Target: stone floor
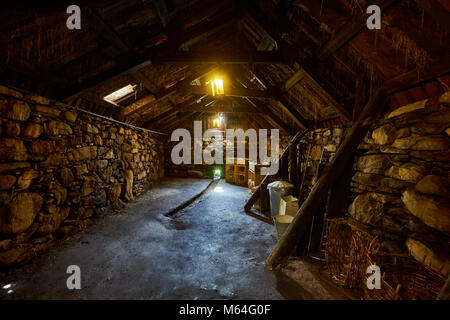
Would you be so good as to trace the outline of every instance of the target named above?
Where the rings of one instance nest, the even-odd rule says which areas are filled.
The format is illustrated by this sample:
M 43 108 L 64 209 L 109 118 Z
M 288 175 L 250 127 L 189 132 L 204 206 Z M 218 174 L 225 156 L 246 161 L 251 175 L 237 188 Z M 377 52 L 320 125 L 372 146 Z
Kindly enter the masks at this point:
M 99 219 L 84 232 L 67 239 L 44 252 L 38 257 L 7 272 L 0 280 L 0 299 L 280 299 L 289 298 L 293 299 L 334 298 L 326 294 L 315 295 L 302 288 L 283 273 L 267 271 L 264 261 L 276 243 L 274 236 L 274 227 L 246 215 L 242 210 L 245 201 L 249 195 L 247 189 L 222 182 L 213 183 L 201 197 L 184 209 L 169 217 L 163 215 L 196 195 L 207 187 L 211 180 L 167 178 L 151 190 L 118 212 L 107 215 Z M 69 265 L 78 265 L 81 270 L 81 290 L 68 290 L 66 286 L 67 277 L 66 270 Z

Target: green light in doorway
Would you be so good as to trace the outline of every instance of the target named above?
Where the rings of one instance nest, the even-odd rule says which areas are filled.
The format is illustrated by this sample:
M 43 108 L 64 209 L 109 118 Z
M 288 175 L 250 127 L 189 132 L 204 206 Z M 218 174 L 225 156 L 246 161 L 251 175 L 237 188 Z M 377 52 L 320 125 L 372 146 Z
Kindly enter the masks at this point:
M 221 170 L 218 169 L 214 171 L 214 180 L 220 180 L 221 176 Z

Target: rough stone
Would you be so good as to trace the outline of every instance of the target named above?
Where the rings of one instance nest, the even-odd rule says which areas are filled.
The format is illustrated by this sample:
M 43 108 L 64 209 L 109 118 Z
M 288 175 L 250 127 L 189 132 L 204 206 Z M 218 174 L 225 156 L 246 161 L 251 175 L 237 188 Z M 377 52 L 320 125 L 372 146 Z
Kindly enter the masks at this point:
M 133 199 L 132 186 L 133 188 L 133 171 L 131 170 L 127 170 L 125 174 L 125 177 L 126 185 L 124 199 L 127 201 L 129 201 Z
M 66 120 L 71 122 L 75 122 L 77 118 L 77 113 L 68 111 L 67 110 L 64 114 Z
M 423 221 L 427 225 L 445 233 L 450 234 L 450 205 L 448 200 L 434 197 L 426 196 L 412 189 L 407 189 L 402 194 L 402 200 L 406 208 L 414 215 Z
M 448 150 L 450 146 L 450 139 L 440 136 L 424 136 L 412 135 L 405 138 L 396 139 L 392 145 L 394 148 L 403 149 L 415 150 L 422 151 L 433 151 Z
M 406 163 L 398 167 L 394 166 L 390 167 L 386 172 L 386 176 L 396 179 L 405 181 L 413 183 L 417 183 L 426 173 L 427 171 L 424 167 L 420 166 L 410 163 Z
M 27 154 L 27 150 L 22 140 L 21 140 L 14 138 L 4 138 L 0 139 L 0 159 L 17 160 L 17 161 L 26 160 L 28 156 Z
M 21 98 L 24 96 L 20 92 L 10 88 L 0 85 L 0 94 L 5 95 L 11 96 L 17 98 Z
M 0 163 L 0 172 L 12 171 L 13 170 L 17 169 L 28 168 L 30 167 L 30 163 L 26 162 L 12 162 L 8 163 Z
M 68 159 L 71 161 L 78 161 L 90 159 L 95 159 L 97 156 L 97 147 L 95 146 L 86 146 L 76 149 L 75 149 L 68 153 Z
M 29 94 L 26 94 L 24 98 L 38 104 L 48 105 L 50 103 L 50 99 L 40 96 L 33 95 Z
M 98 176 L 96 175 L 92 175 L 88 176 L 84 176 L 83 181 L 83 183 L 81 189 L 81 196 L 86 196 L 97 190 L 100 186 L 100 180 Z
M 36 139 L 37 138 L 43 133 L 43 127 L 40 125 L 35 123 L 29 122 L 31 123 L 27 123 L 22 131 L 22 134 L 24 137 Z
M 118 200 L 120 196 L 121 192 L 121 188 L 120 184 L 116 183 L 111 189 L 109 193 L 108 194 L 108 200 L 111 200 L 109 201 L 114 202 Z
M 52 116 L 57 117 L 60 115 L 61 111 L 53 107 L 41 105 L 38 104 L 32 107 L 35 112 L 41 113 Z
M 41 154 L 50 153 L 55 151 L 55 145 L 53 141 L 39 140 L 37 140 L 30 144 L 29 152 L 32 154 Z
M 66 123 L 61 121 L 51 120 L 43 126 L 46 134 L 49 135 L 68 135 L 72 134 L 72 130 L 70 126 Z
M 423 100 L 404 106 L 403 106 L 393 111 L 386 116 L 387 119 L 394 118 L 406 113 L 412 112 L 420 109 L 424 109 L 428 100 Z
M 2 200 L 3 204 L 0 208 L 0 234 L 20 233 L 26 230 L 32 224 L 37 213 L 41 208 L 43 200 L 39 194 L 33 193 L 18 193 L 12 196 L 2 196 Z
M 376 155 L 369 155 L 360 157 L 357 162 L 357 169 L 365 173 L 369 173 L 380 174 L 385 172 L 383 171 L 387 168 L 391 161 L 389 156 L 385 155 L 380 155 L 374 154 Z
M 31 112 L 30 108 L 27 103 L 23 101 L 14 99 L 0 99 L 0 114 L 12 120 L 25 121 L 30 117 Z
M 98 128 L 90 124 L 86 124 L 83 129 L 89 133 L 98 134 L 99 132 Z
M 11 175 L 0 175 L 0 190 L 7 190 L 11 188 L 15 183 L 16 181 L 16 177 Z
M 392 143 L 396 138 L 396 129 L 392 125 L 388 124 L 374 130 L 372 134 L 372 137 L 375 143 L 379 145 L 383 145 Z
M 12 121 L 7 121 L 4 125 L 4 131 L 6 134 L 7 135 L 12 137 L 16 137 L 20 135 L 20 127 L 19 123 Z
M 69 186 L 74 180 L 74 176 L 72 170 L 69 168 L 64 168 L 60 170 L 59 175 L 61 179 L 61 181 L 64 186 Z
M 24 190 L 29 188 L 33 180 L 39 177 L 39 172 L 35 170 L 31 169 L 22 173 L 22 174 L 19 178 L 17 184 L 17 190 Z
M 20 245 L 14 248 L 7 251 L 1 252 L 0 253 L 0 266 L 6 266 L 10 265 L 18 260 L 31 246 L 32 245 L 25 244 L 24 245 Z
M 409 238 L 406 242 L 407 247 L 414 258 L 425 265 L 447 277 L 450 275 L 450 259 L 448 253 L 442 253 L 434 249 L 415 239 Z
M 65 165 L 67 161 L 63 155 L 59 154 L 50 154 L 45 160 L 40 163 L 40 167 L 44 167 L 42 168 L 49 167 L 54 167 L 62 165 Z
M 416 186 L 416 190 L 422 193 L 427 194 L 442 196 L 450 198 L 450 185 L 449 178 L 444 177 L 436 175 L 428 175 L 419 181 Z

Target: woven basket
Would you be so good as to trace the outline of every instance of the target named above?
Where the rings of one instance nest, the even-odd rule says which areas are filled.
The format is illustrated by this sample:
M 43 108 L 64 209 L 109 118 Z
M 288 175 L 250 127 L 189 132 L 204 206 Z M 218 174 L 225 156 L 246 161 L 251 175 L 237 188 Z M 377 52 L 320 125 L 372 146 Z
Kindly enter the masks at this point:
M 331 219 L 327 220 L 327 238 L 325 250 L 325 258 L 327 263 L 328 269 L 331 274 L 333 279 L 340 285 L 351 288 L 361 288 L 363 283 L 365 284 L 366 272 L 368 264 L 367 257 L 370 251 L 372 254 L 378 251 L 379 245 L 376 237 L 372 236 L 364 227 L 355 221 L 347 219 L 340 218 L 338 219 Z
M 372 300 L 435 300 L 437 297 L 446 280 L 444 276 L 437 272 L 416 261 L 414 258 L 409 255 L 379 254 L 372 256 L 368 256 L 368 263 L 374 265 L 379 265 L 382 273 L 381 289 L 377 290 L 376 289 L 370 290 L 366 287 L 363 288 L 365 299 Z
M 420 263 L 408 254 L 402 255 L 382 252 L 379 239 L 369 233 L 368 229 L 362 224 L 352 219 L 341 219 L 331 219 L 327 221 L 327 235 L 325 251 L 325 255 L 328 269 L 333 279 L 340 285 L 351 288 L 358 288 L 364 290 L 364 298 L 370 300 L 425 300 L 436 299 L 446 280 L 444 276 Z M 381 289 L 367 289 L 367 279 L 370 275 L 366 273 L 369 265 L 379 265 L 382 274 Z

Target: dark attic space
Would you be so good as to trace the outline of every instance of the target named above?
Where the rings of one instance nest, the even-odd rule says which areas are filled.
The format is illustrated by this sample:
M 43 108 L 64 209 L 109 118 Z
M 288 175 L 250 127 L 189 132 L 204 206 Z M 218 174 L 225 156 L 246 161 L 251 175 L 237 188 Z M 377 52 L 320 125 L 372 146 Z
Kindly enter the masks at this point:
M 0 13 L 0 300 L 49 299 L 205 300 L 449 300 L 450 292 L 450 0 L 220 0 L 79 0 L 75 4 L 64 1 L 47 4 L 4 4 Z

